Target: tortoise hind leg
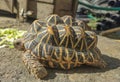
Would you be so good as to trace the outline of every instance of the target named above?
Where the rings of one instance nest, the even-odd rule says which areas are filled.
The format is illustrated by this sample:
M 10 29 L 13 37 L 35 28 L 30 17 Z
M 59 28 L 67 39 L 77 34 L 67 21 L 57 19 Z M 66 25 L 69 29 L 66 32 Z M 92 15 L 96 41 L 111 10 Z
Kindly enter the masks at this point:
M 102 55 L 100 50 L 96 47 L 93 49 L 96 54 L 95 60 L 96 60 L 95 64 L 92 65 L 96 65 L 95 66 L 100 68 L 104 68 L 108 65 L 107 64 L 102 58 Z
M 88 60 L 87 59 L 86 65 L 88 65 L 100 68 L 105 68 L 107 64 L 101 57 L 101 53 L 99 49 L 97 47 L 93 49 L 91 50 L 90 50 L 88 59 L 91 58 L 92 58 L 93 61 L 92 62 Z
M 43 77 L 47 76 L 47 72 L 44 66 L 39 62 L 37 58 L 32 55 L 31 54 L 29 51 L 26 51 L 23 55 L 23 62 L 24 62 L 26 67 L 27 67 L 29 72 L 35 76 L 37 78 L 45 78 Z
M 106 63 L 101 59 L 102 60 L 93 60 L 95 61 L 91 63 L 91 62 L 88 63 L 87 61 L 86 65 L 88 65 L 100 68 L 105 68 L 106 67 Z

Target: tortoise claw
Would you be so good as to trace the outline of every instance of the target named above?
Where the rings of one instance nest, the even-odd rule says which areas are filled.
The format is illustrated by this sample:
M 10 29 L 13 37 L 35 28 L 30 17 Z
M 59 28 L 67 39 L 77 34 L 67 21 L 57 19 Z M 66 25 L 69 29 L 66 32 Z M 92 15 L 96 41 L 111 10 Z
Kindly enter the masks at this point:
M 41 79 L 45 77 L 45 75 L 46 77 L 48 73 L 47 72 L 45 68 L 43 67 L 39 67 L 39 69 L 32 69 L 35 71 L 33 71 L 35 78 L 38 78 L 36 79 L 40 78 Z

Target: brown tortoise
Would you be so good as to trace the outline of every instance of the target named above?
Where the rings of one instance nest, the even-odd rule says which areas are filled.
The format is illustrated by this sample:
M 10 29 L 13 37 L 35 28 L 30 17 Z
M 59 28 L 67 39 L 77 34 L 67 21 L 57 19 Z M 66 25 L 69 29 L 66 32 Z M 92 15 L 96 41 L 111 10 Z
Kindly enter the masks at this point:
M 101 58 L 101 53 L 99 49 L 97 47 L 97 37 L 95 33 L 90 31 L 85 30 L 87 29 L 87 28 L 84 22 L 80 21 L 73 20 L 71 16 L 65 16 L 60 18 L 58 15 L 49 15 L 44 22 L 39 20 L 36 20 L 31 24 L 30 29 L 24 36 L 23 38 L 15 41 L 14 44 L 16 48 L 20 50 L 24 50 L 24 54 L 22 54 L 23 60 L 29 71 L 31 73 L 37 78 L 42 78 L 46 76 L 47 75 L 47 71 L 45 67 L 57 68 L 68 69 L 76 67 L 83 65 L 83 64 L 97 67 L 104 68 L 106 64 Z

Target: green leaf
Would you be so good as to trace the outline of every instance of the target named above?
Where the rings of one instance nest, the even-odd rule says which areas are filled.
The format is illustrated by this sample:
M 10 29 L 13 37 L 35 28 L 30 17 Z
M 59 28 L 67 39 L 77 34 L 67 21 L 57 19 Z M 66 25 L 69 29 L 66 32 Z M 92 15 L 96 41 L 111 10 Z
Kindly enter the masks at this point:
M 14 40 L 22 37 L 23 35 L 26 31 L 14 29 L 8 28 L 4 29 L 0 29 L 0 39 L 2 39 L 0 42 L 0 46 L 6 45 L 10 47 L 8 48 L 14 48 L 13 43 Z

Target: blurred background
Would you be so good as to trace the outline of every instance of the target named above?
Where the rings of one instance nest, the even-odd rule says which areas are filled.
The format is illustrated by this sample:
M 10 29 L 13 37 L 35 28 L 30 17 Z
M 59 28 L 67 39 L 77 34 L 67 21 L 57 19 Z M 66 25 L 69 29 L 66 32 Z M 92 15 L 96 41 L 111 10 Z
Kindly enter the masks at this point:
M 118 41 L 120 40 L 120 0 L 0 0 L 0 28 L 4 28 L 5 29 L 1 29 L 0 33 L 1 32 L 0 36 L 6 35 L 7 36 L 9 35 L 9 36 L 13 39 L 9 41 L 13 41 L 16 38 L 18 38 L 24 34 L 24 32 L 22 33 L 21 31 L 21 34 L 14 29 L 16 29 L 21 30 L 25 30 L 29 29 L 29 25 L 36 19 L 44 20 L 48 15 L 54 14 L 58 14 L 59 16 L 70 15 L 75 19 L 77 20 L 81 20 L 87 23 L 87 24 L 91 29 L 91 30 L 96 32 L 97 34 L 114 39 Z M 3 39 L 0 38 L 0 45 L 4 43 L 5 43 L 5 41 L 1 42 Z M 6 27 L 8 29 L 7 32 L 6 32 Z M 10 28 L 11 28 L 14 30 L 9 29 Z M 5 30 L 3 33 L 2 31 L 4 30 Z M 13 35 L 10 35 L 11 33 Z M 8 44 L 13 44 L 11 43 L 10 43 Z M 7 34 L 5 34 L 8 33 L 8 35 Z

